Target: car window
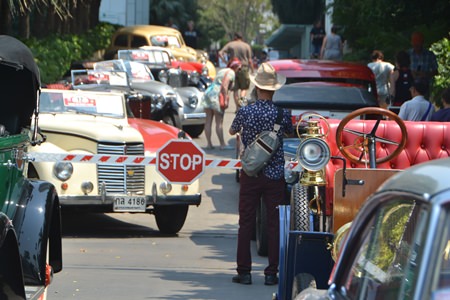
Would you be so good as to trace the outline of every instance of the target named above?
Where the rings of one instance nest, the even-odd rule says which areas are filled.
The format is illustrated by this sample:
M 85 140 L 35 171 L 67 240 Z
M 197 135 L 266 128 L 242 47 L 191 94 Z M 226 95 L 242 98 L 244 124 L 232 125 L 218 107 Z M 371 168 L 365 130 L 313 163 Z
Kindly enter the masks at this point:
M 114 43 L 115 46 L 128 47 L 128 35 L 124 34 L 120 34 L 116 36 Z
M 139 47 L 148 45 L 148 43 L 145 37 L 136 35 L 133 35 L 131 38 L 131 47 L 133 48 L 137 48 Z
M 439 252 L 442 254 L 439 258 L 438 265 L 439 275 L 438 273 L 439 278 L 436 290 L 441 290 L 446 289 L 444 292 L 448 294 L 450 286 L 450 215 L 449 217 L 450 211 L 447 207 L 447 215 L 445 218 L 446 222 L 446 226 L 444 227 L 444 231 L 442 235 L 443 239 L 442 251 Z
M 98 116 L 102 116 L 116 118 L 123 118 L 125 117 L 123 96 L 119 94 L 107 93 L 101 93 L 78 91 L 67 91 L 45 90 L 41 93 L 39 107 L 41 113 L 69 113 L 90 114 Z
M 154 35 L 156 36 L 151 36 L 150 40 L 153 46 L 160 46 L 165 47 L 169 46 L 171 47 L 180 48 L 181 46 L 177 36 L 163 35 Z
M 424 205 L 418 205 L 414 199 L 400 198 L 383 205 L 365 226 L 366 230 L 360 235 L 364 237 L 346 282 L 348 299 L 380 299 L 380 295 L 385 299 L 408 299 L 417 279 L 416 266 L 420 257 L 420 246 L 423 242 L 425 237 L 425 226 L 429 213 Z

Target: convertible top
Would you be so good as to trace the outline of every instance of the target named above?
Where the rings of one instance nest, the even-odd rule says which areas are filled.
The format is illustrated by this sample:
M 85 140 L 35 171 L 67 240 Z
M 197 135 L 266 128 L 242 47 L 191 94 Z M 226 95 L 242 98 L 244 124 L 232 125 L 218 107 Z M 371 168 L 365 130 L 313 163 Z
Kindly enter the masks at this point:
M 0 35 L 0 81 L 2 110 L 0 110 L 0 124 L 3 124 L 8 132 L 12 134 L 20 133 L 21 128 L 31 125 L 31 117 L 37 105 L 38 96 L 37 93 L 40 88 L 40 79 L 39 70 L 35 62 L 32 54 L 29 48 L 20 41 L 13 37 L 4 35 Z

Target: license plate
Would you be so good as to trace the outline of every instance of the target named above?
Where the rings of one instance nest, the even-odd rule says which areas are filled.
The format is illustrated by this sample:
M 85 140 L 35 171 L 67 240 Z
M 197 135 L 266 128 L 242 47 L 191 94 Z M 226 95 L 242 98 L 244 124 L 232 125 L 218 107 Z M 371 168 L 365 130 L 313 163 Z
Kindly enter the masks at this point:
M 145 212 L 146 208 L 146 202 L 145 197 L 131 196 L 116 196 L 118 197 L 114 197 L 113 210 L 116 212 Z

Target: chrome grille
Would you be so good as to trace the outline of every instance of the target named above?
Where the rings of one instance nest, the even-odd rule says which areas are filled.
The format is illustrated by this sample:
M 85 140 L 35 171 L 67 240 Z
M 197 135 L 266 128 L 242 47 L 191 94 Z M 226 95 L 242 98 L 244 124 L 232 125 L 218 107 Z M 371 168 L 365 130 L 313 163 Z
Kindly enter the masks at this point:
M 184 71 L 180 72 L 169 72 L 168 83 L 170 86 L 175 87 L 184 87 L 188 86 L 188 74 Z
M 117 165 L 99 164 L 97 167 L 98 183 L 99 189 L 104 182 L 106 188 L 106 192 L 113 194 L 131 194 L 144 195 L 145 191 L 145 166 L 131 166 Z M 144 155 L 144 148 L 143 144 L 98 144 L 98 154 L 121 155 Z

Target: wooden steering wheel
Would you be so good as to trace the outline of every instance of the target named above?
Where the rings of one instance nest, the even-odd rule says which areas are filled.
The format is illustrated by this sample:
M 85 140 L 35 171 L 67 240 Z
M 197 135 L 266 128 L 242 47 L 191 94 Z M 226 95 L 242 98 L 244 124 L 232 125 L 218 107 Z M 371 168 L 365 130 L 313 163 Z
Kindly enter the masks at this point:
M 382 163 L 390 160 L 399 155 L 406 145 L 407 137 L 407 130 L 403 120 L 399 118 L 397 114 L 385 109 L 376 107 L 368 107 L 356 110 L 348 115 L 340 122 L 336 132 L 336 142 L 338 148 L 344 157 L 354 163 L 370 163 L 372 167 L 376 167 L 376 164 Z M 396 141 L 390 140 L 376 136 L 376 132 L 383 117 L 395 121 L 401 130 L 401 141 Z M 364 115 L 377 116 L 375 124 L 369 133 L 361 132 L 344 127 L 353 119 Z M 394 145 L 398 146 L 393 152 L 386 156 L 381 158 L 376 158 L 375 147 L 377 142 Z M 345 145 L 343 141 L 343 135 L 344 131 L 357 136 L 353 143 L 349 145 Z M 361 153 L 359 157 L 351 153 L 350 150 L 354 150 Z

